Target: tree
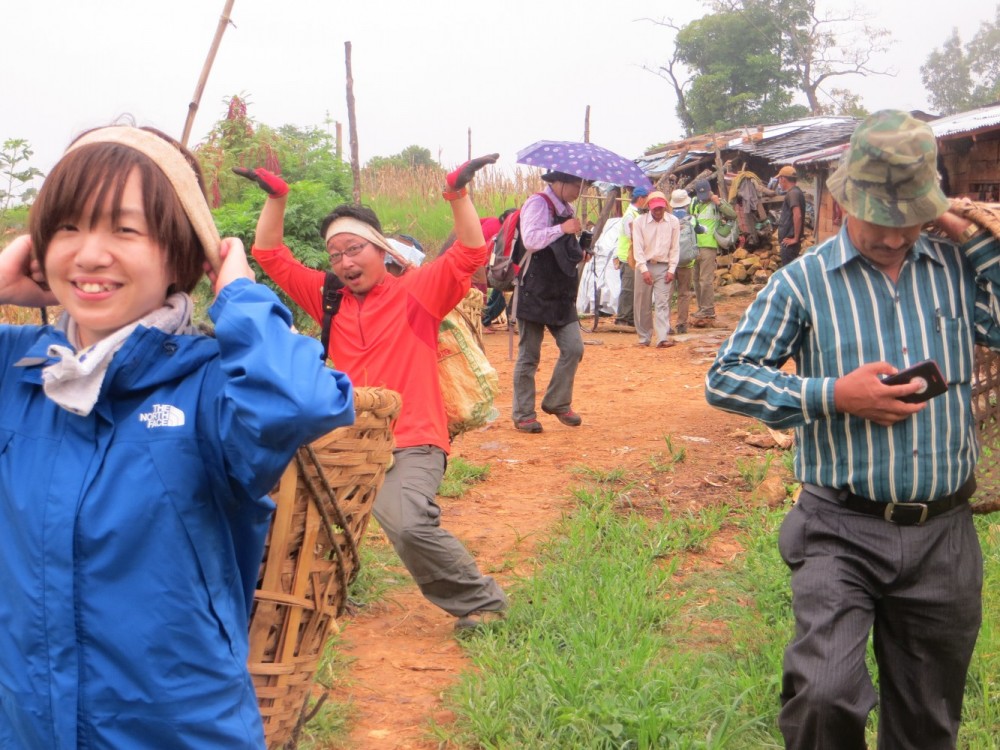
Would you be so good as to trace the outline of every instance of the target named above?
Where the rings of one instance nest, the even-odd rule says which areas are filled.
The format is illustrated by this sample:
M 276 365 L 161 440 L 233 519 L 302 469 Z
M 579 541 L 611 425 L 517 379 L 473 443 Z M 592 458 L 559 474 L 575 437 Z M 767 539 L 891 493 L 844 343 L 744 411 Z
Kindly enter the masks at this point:
M 957 29 L 953 29 L 952 34 L 945 42 L 942 49 L 935 48 L 920 69 L 922 82 L 928 90 L 931 106 L 938 110 L 943 114 L 951 114 L 969 108 L 971 101 L 972 77 L 969 62 L 962 48 L 962 44 Z
M 440 166 L 432 157 L 429 149 L 416 145 L 410 145 L 397 154 L 389 157 L 377 156 L 370 158 L 366 166 L 376 170 L 386 167 L 402 168 L 427 167 L 435 168 Z
M 868 16 L 857 9 L 838 15 L 816 13 L 815 0 L 713 0 L 713 13 L 680 28 L 668 20 L 653 21 L 676 31 L 674 54 L 666 63 L 651 71 L 669 81 L 677 97 L 677 114 L 688 134 L 791 119 L 808 114 L 864 111 L 857 96 L 842 88 L 825 89 L 832 79 L 840 76 L 887 74 L 870 66 L 871 56 L 888 48 L 889 31 L 867 25 Z M 808 107 L 793 103 L 797 94 L 805 97 Z
M 28 186 L 31 181 L 43 175 L 42 171 L 27 165 L 34 153 L 26 139 L 6 139 L 0 149 L 0 221 L 2 221 L 8 210 L 16 201 L 26 204 L 30 203 L 38 189 Z
M 1000 98 L 1000 4 L 997 4 L 995 20 L 981 23 L 980 29 L 964 49 L 957 28 L 953 30 L 941 49 L 935 48 L 920 69 L 922 81 L 928 91 L 931 105 L 946 115 L 993 103 Z
M 783 69 L 781 60 L 776 53 L 777 41 L 773 25 L 754 23 L 743 11 L 709 15 L 680 29 L 676 38 L 677 58 L 696 73 L 686 94 L 687 116 L 695 132 L 717 131 L 749 124 L 793 119 L 805 113 L 804 107 L 792 105 L 791 79 Z
M 348 201 L 351 192 L 349 166 L 335 156 L 331 135 L 324 130 L 286 125 L 275 128 L 254 122 L 249 116 L 246 99 L 235 95 L 228 100 L 225 117 L 216 123 L 205 143 L 196 146 L 195 153 L 203 170 L 214 206 L 213 215 L 221 236 L 238 236 L 247 248 L 251 247 L 259 214 L 267 196 L 256 184 L 232 173 L 232 166 L 263 167 L 281 175 L 290 185 L 284 221 L 284 239 L 294 256 L 312 268 L 328 268 L 325 244 L 318 231 L 322 220 L 334 206 Z M 257 268 L 255 261 L 251 261 L 259 279 L 273 289 L 293 311 L 296 324 L 301 330 L 309 330 L 310 322 L 301 310 Z
M 335 156 L 335 145 L 330 133 L 318 128 L 300 128 L 289 124 L 276 128 L 256 123 L 249 115 L 246 97 L 235 95 L 228 100 L 226 115 L 214 125 L 206 141 L 194 149 L 205 176 L 211 202 L 214 207 L 241 200 L 253 186 L 248 181 L 233 174 L 233 166 L 262 167 L 282 176 L 290 184 L 302 181 L 318 181 L 326 183 L 337 193 L 349 193 L 349 168 Z

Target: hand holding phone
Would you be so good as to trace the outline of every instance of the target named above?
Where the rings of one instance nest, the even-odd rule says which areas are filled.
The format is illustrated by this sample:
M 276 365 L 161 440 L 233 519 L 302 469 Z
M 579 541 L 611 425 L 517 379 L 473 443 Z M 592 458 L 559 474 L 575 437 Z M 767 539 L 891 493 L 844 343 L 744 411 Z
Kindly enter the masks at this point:
M 899 398 L 899 400 L 908 403 L 922 403 L 947 391 L 947 386 L 944 377 L 935 361 L 931 360 L 925 360 L 884 378 L 882 382 L 886 385 L 900 385 L 910 383 L 916 380 L 922 381 L 921 388 L 914 393 Z

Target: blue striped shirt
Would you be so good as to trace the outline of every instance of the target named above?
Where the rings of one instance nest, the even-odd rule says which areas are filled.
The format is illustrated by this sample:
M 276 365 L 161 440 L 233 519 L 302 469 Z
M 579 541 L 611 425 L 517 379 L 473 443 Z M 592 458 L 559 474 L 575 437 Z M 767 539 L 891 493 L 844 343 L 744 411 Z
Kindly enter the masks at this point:
M 922 235 L 903 263 L 896 285 L 866 260 L 849 241 L 845 225 L 840 233 L 775 273 L 745 313 L 730 339 L 721 348 L 706 378 L 706 396 L 710 404 L 782 428 L 795 427 L 798 447 L 794 472 L 801 481 L 852 492 L 875 500 L 900 502 L 930 500 L 956 491 L 972 472 L 979 454 L 971 405 L 971 382 L 976 342 L 1000 350 L 1000 307 L 996 296 L 1000 288 L 1000 241 L 981 235 L 961 247 Z M 948 384 L 948 392 L 929 401 L 927 408 L 889 427 L 834 410 L 834 380 L 869 362 L 885 361 L 900 369 L 926 359 L 936 360 Z M 790 358 L 796 362 L 795 373 L 781 370 Z

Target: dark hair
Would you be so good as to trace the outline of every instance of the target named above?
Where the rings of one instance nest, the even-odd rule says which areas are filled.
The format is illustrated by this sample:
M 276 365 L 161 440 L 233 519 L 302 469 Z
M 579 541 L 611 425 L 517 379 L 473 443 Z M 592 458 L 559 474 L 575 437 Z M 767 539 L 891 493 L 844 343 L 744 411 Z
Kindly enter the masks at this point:
M 506 218 L 518 209 L 512 207 L 505 209 L 498 217 L 498 219 L 502 225 Z
M 335 220 L 344 217 L 354 218 L 371 226 L 382 235 L 383 233 L 381 223 L 373 210 L 369 206 L 350 204 L 341 204 L 333 209 L 322 221 L 320 227 L 320 236 L 325 239 L 326 234 L 329 227 Z
M 142 188 L 144 213 L 151 237 L 164 248 L 167 266 L 175 272 L 176 281 L 172 288 L 184 292 L 191 292 L 204 273 L 205 251 L 170 181 L 152 159 L 137 150 L 121 144 L 108 142 L 84 145 L 63 156 L 46 178 L 29 213 L 29 229 L 35 253 L 43 268 L 48 245 L 62 223 L 88 221 L 93 227 L 106 204 L 110 201 L 112 222 L 118 222 L 126 182 L 133 171 L 138 173 Z M 160 137 L 178 149 L 194 170 L 203 193 L 204 184 L 200 168 L 192 153 L 158 129 L 141 128 Z

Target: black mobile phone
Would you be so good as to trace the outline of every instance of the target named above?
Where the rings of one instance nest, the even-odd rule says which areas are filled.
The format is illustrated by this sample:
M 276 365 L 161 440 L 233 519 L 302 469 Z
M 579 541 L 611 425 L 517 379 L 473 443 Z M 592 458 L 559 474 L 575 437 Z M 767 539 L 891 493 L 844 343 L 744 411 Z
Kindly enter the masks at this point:
M 899 385 L 909 383 L 917 378 L 923 379 L 925 385 L 915 393 L 902 397 L 898 400 L 908 403 L 920 403 L 947 392 L 947 386 L 944 377 L 935 361 L 931 360 L 925 360 L 909 367 L 883 379 L 883 383 L 887 385 Z

